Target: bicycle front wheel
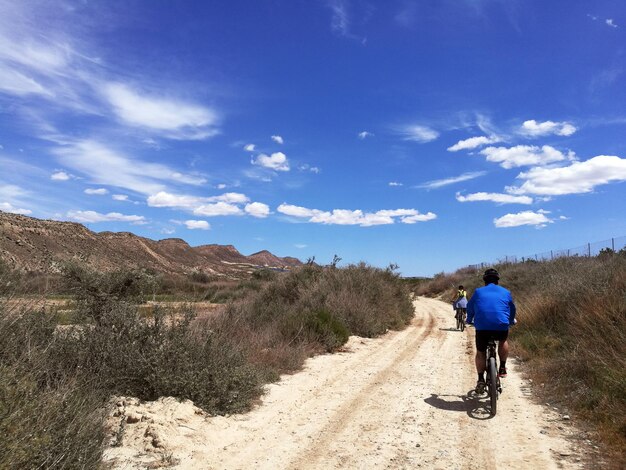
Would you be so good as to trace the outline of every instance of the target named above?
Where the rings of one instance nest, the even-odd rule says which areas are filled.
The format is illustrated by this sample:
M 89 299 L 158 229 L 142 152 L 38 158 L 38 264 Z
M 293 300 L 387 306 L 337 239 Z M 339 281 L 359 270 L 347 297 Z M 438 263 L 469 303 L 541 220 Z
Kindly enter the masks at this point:
M 463 313 L 462 315 L 461 313 L 459 322 L 460 326 L 460 331 L 463 332 L 465 327 L 465 319 Z
M 488 373 L 489 375 L 488 384 L 492 416 L 495 416 L 497 411 L 497 401 L 498 397 L 497 382 L 498 378 L 497 374 L 496 359 L 490 356 L 488 364 Z

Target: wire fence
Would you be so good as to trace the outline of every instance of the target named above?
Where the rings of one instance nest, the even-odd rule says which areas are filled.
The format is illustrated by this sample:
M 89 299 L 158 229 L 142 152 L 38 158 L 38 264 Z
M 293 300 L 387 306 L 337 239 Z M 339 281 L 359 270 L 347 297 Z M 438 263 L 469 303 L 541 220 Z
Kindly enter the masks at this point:
M 495 262 L 488 263 L 484 262 L 467 266 L 478 270 L 496 264 L 511 264 L 529 261 L 546 261 L 563 257 L 589 257 L 596 256 L 602 253 L 611 251 L 618 252 L 621 250 L 626 250 L 626 236 L 619 237 L 597 242 L 590 242 L 577 247 L 565 249 L 553 250 L 526 256 L 507 256 L 500 258 Z

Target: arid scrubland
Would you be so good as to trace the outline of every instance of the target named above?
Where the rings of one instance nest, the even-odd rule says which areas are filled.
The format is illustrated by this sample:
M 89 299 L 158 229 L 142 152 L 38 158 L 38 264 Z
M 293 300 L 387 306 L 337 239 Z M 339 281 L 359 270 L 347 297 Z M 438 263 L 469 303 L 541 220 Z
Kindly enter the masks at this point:
M 223 300 L 234 298 L 213 316 L 196 317 L 192 304 L 182 308 L 170 309 L 154 306 L 147 316 L 138 306 L 156 291 L 157 280 L 144 272 L 126 271 L 99 273 L 77 265 L 65 267 L 62 290 L 72 298 L 71 311 L 42 307 L 14 295 L 19 289 L 18 274 L 0 265 L 0 337 L 0 432 L 0 468 L 96 468 L 106 440 L 110 440 L 103 425 L 112 396 L 133 396 L 146 401 L 165 396 L 191 400 L 209 414 L 226 414 L 247 411 L 262 393 L 264 384 L 278 379 L 281 373 L 297 371 L 309 355 L 339 349 L 351 335 L 376 336 L 391 328 L 400 329 L 410 322 L 414 312 L 406 289 L 392 269 L 382 270 L 361 264 L 340 269 L 304 266 L 287 273 L 260 272 L 242 286 L 213 287 L 207 282 L 204 298 L 212 298 L 221 291 Z M 194 291 L 207 280 L 196 278 Z
M 626 250 L 617 253 L 605 249 L 599 256 L 562 258 L 544 262 L 529 261 L 522 263 L 496 266 L 501 276 L 501 285 L 510 289 L 517 304 L 519 324 L 511 332 L 513 354 L 521 358 L 535 384 L 533 393 L 544 400 L 567 408 L 583 421 L 590 424 L 618 461 L 626 465 L 624 450 L 626 446 Z M 483 285 L 480 272 L 467 268 L 448 275 L 440 274 L 429 283 L 420 285 L 416 292 L 421 295 L 443 295 L 446 300 L 455 296 L 451 286 L 464 285 L 470 295 L 475 288 Z

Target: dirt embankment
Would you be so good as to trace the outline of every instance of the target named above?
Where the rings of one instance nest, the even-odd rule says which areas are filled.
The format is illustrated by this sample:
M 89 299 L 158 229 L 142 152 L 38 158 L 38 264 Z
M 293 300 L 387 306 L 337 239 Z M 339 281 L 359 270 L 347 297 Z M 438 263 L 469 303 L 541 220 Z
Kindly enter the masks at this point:
M 582 468 L 586 462 L 580 446 L 565 438 L 576 433 L 569 418 L 531 401 L 529 384 L 520 377 L 515 361 L 511 361 L 496 417 L 490 418 L 485 397 L 480 398 L 470 392 L 475 384 L 473 360 L 473 329 L 462 333 L 452 329 L 453 313 L 448 304 L 435 300 L 421 298 L 415 301 L 416 318 L 407 329 L 375 339 L 351 338 L 344 352 L 312 358 L 307 362 L 304 370 L 269 386 L 260 406 L 248 414 L 225 417 L 208 417 L 189 402 L 180 403 L 170 398 L 142 404 L 132 399 L 120 399 L 116 416 L 111 418 L 112 438 L 118 445 L 107 450 L 105 460 L 114 463 L 115 468 L 141 468 L 173 465 L 177 468 L 236 469 L 264 468 L 317 469 L 342 468 L 529 469 Z M 123 421 L 123 433 L 118 426 Z

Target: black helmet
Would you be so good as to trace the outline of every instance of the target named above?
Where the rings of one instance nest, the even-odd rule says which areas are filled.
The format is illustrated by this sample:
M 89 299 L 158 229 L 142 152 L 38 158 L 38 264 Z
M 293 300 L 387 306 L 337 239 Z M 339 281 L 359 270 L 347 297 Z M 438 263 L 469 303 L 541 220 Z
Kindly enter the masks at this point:
M 500 277 L 498 271 L 492 268 L 490 268 L 485 271 L 483 275 L 483 281 L 488 282 L 488 280 L 493 281 L 498 281 Z

